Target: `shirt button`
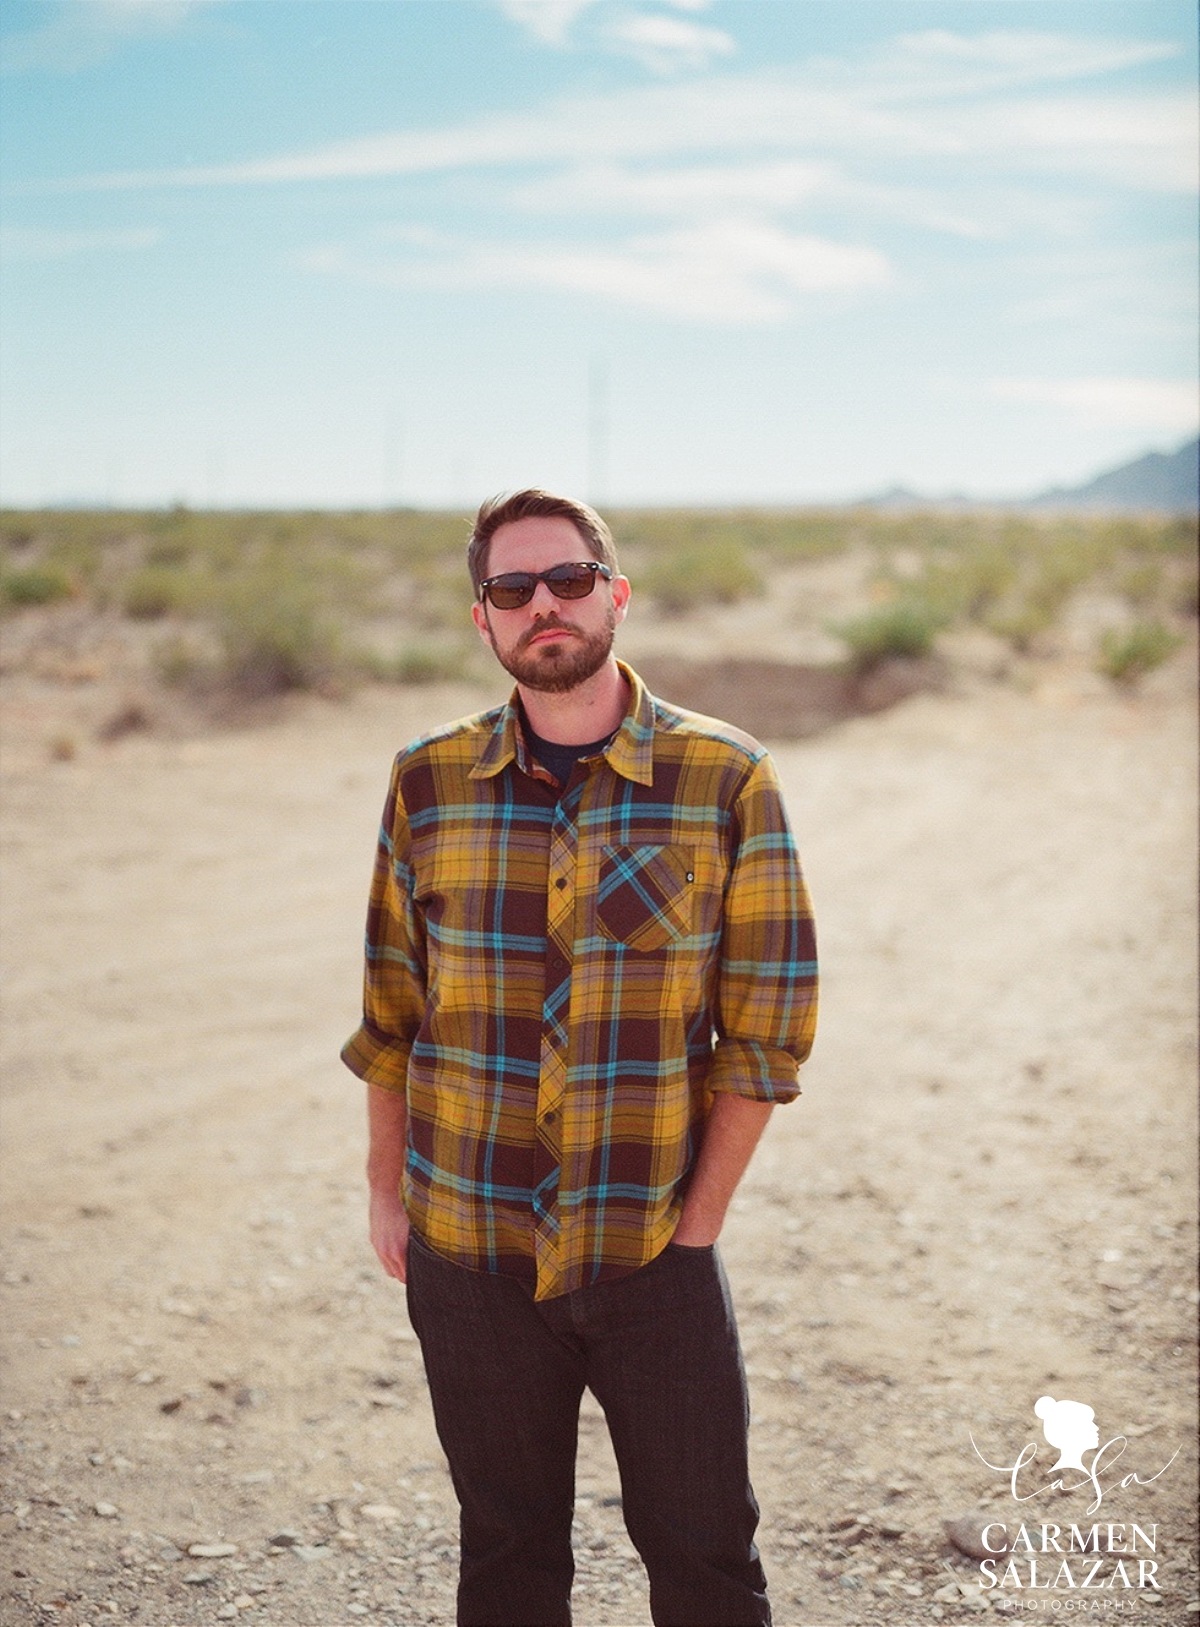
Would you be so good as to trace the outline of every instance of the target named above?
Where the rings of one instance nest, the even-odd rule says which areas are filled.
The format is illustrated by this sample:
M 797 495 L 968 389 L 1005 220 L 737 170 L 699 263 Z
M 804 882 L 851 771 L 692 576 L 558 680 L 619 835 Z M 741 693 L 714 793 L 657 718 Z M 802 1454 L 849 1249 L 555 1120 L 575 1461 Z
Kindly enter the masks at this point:
M 567 887 L 567 881 L 565 877 L 559 877 L 555 882 L 556 888 L 561 891 Z

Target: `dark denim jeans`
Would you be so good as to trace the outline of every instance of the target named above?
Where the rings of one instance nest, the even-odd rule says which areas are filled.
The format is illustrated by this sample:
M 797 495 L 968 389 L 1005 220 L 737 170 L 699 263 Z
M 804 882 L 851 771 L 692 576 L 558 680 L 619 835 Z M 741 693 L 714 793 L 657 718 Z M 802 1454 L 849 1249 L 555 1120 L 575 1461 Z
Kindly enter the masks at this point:
M 591 1389 L 605 1413 L 621 1477 L 625 1523 L 649 1575 L 652 1618 L 658 1627 L 769 1627 L 765 1577 L 754 1541 L 759 1512 L 748 1479 L 746 1385 L 728 1286 L 716 1250 L 670 1246 L 650 1264 L 629 1276 L 536 1304 L 528 1287 L 515 1279 L 465 1270 L 443 1259 L 414 1237 L 409 1250 L 407 1302 L 422 1349 L 437 1427 L 461 1507 L 460 1627 L 570 1627 L 571 1535 L 579 1406 L 585 1386 Z

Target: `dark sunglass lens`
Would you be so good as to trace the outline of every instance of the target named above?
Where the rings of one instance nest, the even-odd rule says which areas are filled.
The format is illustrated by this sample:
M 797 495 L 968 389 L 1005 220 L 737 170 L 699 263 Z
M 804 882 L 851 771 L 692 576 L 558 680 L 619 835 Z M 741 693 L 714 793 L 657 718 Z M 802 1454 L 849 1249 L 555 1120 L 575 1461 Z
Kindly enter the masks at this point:
M 588 595 L 594 586 L 595 574 L 587 565 L 566 565 L 550 570 L 545 578 L 552 591 L 557 597 L 565 599 L 577 599 Z
M 486 591 L 494 607 L 507 610 L 521 607 L 532 598 L 536 585 L 535 577 L 527 573 L 513 573 L 496 579 L 489 583 Z

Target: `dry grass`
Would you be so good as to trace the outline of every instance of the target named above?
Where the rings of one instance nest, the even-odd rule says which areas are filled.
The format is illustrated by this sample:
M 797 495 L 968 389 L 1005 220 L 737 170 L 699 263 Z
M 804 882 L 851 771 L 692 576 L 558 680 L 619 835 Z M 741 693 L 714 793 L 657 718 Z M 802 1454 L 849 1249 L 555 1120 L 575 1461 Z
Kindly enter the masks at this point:
M 175 509 L 154 512 L 10 511 L 0 515 L 0 606 L 9 618 L 49 612 L 92 613 L 116 628 L 139 629 L 149 674 L 191 696 L 255 700 L 292 690 L 341 690 L 362 678 L 409 683 L 471 674 L 481 654 L 463 634 L 467 515 L 410 511 L 338 513 L 217 513 Z M 1115 681 L 1128 685 L 1170 654 L 1197 607 L 1194 523 L 1185 516 L 1039 516 L 983 511 L 890 513 L 868 509 L 704 510 L 616 511 L 610 516 L 632 576 L 661 613 L 683 620 L 710 607 L 769 601 L 780 574 L 853 552 L 869 560 L 870 605 L 848 603 L 824 623 L 841 641 L 846 668 L 858 674 L 894 657 L 927 657 L 945 629 L 983 628 L 1025 658 L 1047 649 L 1071 604 L 1083 592 L 1106 595 L 1110 620 L 1095 632 L 1094 662 Z

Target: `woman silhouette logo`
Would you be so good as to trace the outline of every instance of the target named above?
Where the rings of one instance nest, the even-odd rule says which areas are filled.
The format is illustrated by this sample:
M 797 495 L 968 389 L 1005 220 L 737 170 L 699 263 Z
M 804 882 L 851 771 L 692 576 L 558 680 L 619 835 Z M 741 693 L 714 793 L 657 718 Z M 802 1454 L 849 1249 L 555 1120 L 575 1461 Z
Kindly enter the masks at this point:
M 1081 1460 L 1082 1452 L 1097 1448 L 1099 1444 L 1099 1432 L 1094 1420 L 1094 1409 L 1078 1402 L 1043 1396 L 1035 1403 L 1034 1412 L 1043 1422 L 1043 1432 L 1048 1443 L 1059 1450 L 1060 1456 L 1053 1469 L 1078 1469 L 1082 1472 L 1087 1472 Z

